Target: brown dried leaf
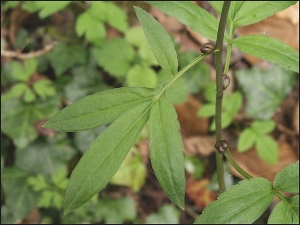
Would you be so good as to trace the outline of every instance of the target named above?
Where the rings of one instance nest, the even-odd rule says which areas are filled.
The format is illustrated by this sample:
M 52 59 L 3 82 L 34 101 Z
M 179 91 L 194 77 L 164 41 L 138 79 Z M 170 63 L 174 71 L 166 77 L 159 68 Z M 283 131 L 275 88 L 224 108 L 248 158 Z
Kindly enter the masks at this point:
M 214 152 L 215 150 L 215 146 L 214 148 L 215 142 L 215 136 L 201 136 L 197 135 L 199 136 L 194 136 L 187 138 L 186 137 L 183 141 L 184 145 L 184 153 L 188 155 L 192 155 L 194 156 L 198 155 L 207 156 Z

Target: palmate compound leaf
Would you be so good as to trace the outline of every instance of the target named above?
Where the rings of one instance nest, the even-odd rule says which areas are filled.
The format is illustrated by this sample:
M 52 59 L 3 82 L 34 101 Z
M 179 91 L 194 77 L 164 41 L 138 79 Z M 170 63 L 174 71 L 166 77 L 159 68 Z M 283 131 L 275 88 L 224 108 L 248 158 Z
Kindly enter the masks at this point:
M 132 147 L 145 124 L 148 120 L 151 106 L 154 102 L 150 100 L 146 101 L 145 101 L 130 108 L 117 119 L 92 143 L 79 162 L 73 171 L 66 192 L 64 207 L 64 212 L 68 213 L 84 204 L 105 187 L 116 172 L 128 153 L 131 147 Z
M 263 178 L 259 177 L 248 180 L 244 180 L 237 184 L 233 186 L 225 192 L 219 195 L 218 200 L 213 202 L 205 208 L 202 214 L 196 219 L 195 224 L 226 224 L 230 223 L 241 224 L 250 224 L 254 222 L 270 205 L 272 201 L 274 194 L 272 188 L 272 184 L 267 180 Z
M 44 127 L 52 129 L 71 132 L 72 131 L 80 131 L 92 129 L 114 121 L 118 117 L 127 110 L 133 106 L 148 100 L 151 100 L 156 93 L 155 89 L 146 88 L 138 87 L 126 87 L 122 88 L 118 88 L 112 89 L 105 91 L 100 92 L 96 94 L 87 96 L 76 101 L 71 104 L 59 112 L 57 114 L 44 124 Z
M 177 54 L 174 47 L 173 43 L 170 37 L 163 27 L 148 13 L 144 10 L 138 7 L 134 7 L 136 13 L 139 20 L 142 25 L 147 41 L 155 57 L 162 68 L 174 76 L 178 70 L 178 63 Z
M 152 166 L 155 174 L 161 186 L 167 195 L 175 205 L 184 210 L 185 181 L 183 147 L 182 140 L 179 131 L 179 124 L 174 107 L 163 95 L 158 101 L 157 100 L 151 109 L 149 124 L 149 133 L 150 157 Z

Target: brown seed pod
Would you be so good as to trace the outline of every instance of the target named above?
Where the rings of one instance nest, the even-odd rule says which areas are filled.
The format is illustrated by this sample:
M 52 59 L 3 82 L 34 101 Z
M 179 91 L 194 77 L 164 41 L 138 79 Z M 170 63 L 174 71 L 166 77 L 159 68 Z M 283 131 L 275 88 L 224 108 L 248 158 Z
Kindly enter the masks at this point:
M 220 154 L 224 154 L 227 148 L 228 148 L 228 144 L 226 140 L 222 140 L 220 141 L 215 144 L 215 148 L 217 149 Z
M 212 53 L 215 49 L 215 45 L 210 43 L 205 43 L 200 49 L 201 53 L 205 54 Z
M 230 78 L 225 74 L 223 74 L 223 90 L 224 90 L 229 86 L 230 82 Z

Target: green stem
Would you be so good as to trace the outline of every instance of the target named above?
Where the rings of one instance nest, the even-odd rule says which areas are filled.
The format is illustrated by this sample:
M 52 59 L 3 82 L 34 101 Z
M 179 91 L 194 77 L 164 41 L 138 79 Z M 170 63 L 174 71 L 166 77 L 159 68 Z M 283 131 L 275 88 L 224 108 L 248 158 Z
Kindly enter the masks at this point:
M 290 204 L 287 202 L 287 198 L 278 191 L 276 190 L 275 189 L 274 193 L 276 196 L 286 203 L 288 204 L 286 205 Z
M 232 157 L 231 153 L 230 152 L 229 148 L 227 148 L 224 154 L 227 159 L 232 166 L 243 176 L 247 179 L 250 179 L 254 177 L 252 176 L 245 171 L 236 163 Z
M 173 78 L 174 79 L 172 79 L 164 85 L 162 89 L 156 97 L 158 99 L 161 95 L 161 94 L 165 92 L 165 90 L 169 87 L 183 74 L 199 62 L 203 60 L 203 59 L 209 55 L 210 54 L 203 54 L 199 56 L 186 66 L 176 74 Z
M 217 86 L 215 119 L 216 127 L 216 143 L 223 139 L 221 134 L 222 130 L 221 123 L 222 106 L 223 90 L 223 82 L 222 77 L 223 73 L 222 68 L 222 62 L 223 42 L 225 29 L 226 25 L 227 17 L 230 6 L 231 1 L 224 1 L 219 24 L 217 37 L 216 44 L 215 63 L 216 67 L 216 86 Z M 220 190 L 221 193 L 225 191 L 226 189 L 224 176 L 223 155 L 216 151 L 217 174 L 218 178 L 218 182 Z

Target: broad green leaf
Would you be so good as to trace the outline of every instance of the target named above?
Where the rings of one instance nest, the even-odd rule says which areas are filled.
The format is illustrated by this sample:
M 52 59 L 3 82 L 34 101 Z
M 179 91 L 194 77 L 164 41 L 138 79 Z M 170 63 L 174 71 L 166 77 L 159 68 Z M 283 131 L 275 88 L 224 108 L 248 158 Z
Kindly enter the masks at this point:
M 183 148 L 182 140 L 179 131 L 179 123 L 177 119 L 177 115 L 174 107 L 165 97 L 161 97 L 152 107 L 149 122 L 149 135 L 150 157 L 152 166 L 155 174 L 162 188 L 173 203 L 183 210 L 184 207 L 185 183 Z
M 27 179 L 30 175 L 25 172 L 20 170 L 15 167 L 6 167 L 3 171 L 1 178 L 1 185 L 3 188 L 5 199 L 5 205 L 7 205 L 8 209 L 12 211 L 13 217 L 15 218 L 14 223 L 17 219 L 22 220 L 37 206 L 38 200 L 38 194 L 33 191 L 27 182 Z M 2 206 L 1 209 L 2 212 Z M 2 217 L 1 220 L 2 223 Z
M 285 192 L 297 194 L 295 193 L 299 193 L 299 160 L 295 163 L 290 164 L 283 169 L 279 171 L 276 175 L 274 179 L 274 185 L 273 185 L 275 190 L 279 190 Z
M 72 103 L 58 113 L 48 121 L 44 125 L 44 127 L 63 131 L 74 131 L 87 130 L 95 128 L 112 122 L 117 118 L 123 113 L 133 106 L 146 101 L 150 100 L 154 97 L 157 92 L 153 89 L 138 87 L 123 87 L 121 88 L 116 88 L 100 92 L 96 94 L 87 96 L 76 101 Z
M 28 81 L 29 79 L 33 74 L 37 67 L 37 63 L 36 59 L 28 59 L 26 60 L 25 60 L 23 65 L 22 66 L 20 62 L 14 60 L 11 64 L 11 74 L 16 80 L 23 81 Z
M 204 104 L 200 109 L 197 114 L 197 116 L 202 117 L 210 117 L 215 115 L 215 105 L 213 104 Z
M 97 64 L 95 60 L 91 55 L 88 63 L 84 65 L 75 67 L 71 72 L 73 76 L 71 80 L 67 85 L 63 85 L 64 90 L 65 92 L 65 96 L 67 100 L 72 102 L 88 95 L 93 94 L 109 89 L 109 87 L 103 80 L 101 72 L 97 69 Z
M 23 103 L 17 99 L 12 99 L 8 101 L 1 102 L 1 128 L 2 132 L 8 135 L 13 141 L 16 146 L 21 149 L 27 146 L 30 142 L 34 141 L 37 137 L 37 133 L 33 125 L 40 120 L 49 118 L 55 114 L 58 110 L 59 106 L 59 98 L 52 98 L 44 102 L 38 101 L 34 103 Z
M 105 224 L 124 224 L 125 222 L 132 221 L 137 217 L 137 207 L 135 202 L 132 198 L 128 197 L 125 197 L 127 196 L 116 199 L 101 199 L 98 204 L 96 210 L 95 215 L 98 211 L 99 216 L 95 219 L 102 218 L 105 222 Z M 92 204 L 95 205 L 96 203 Z
M 124 77 L 126 73 L 127 73 L 131 66 L 130 64 L 133 59 L 135 53 L 132 47 L 125 39 L 119 37 L 117 38 L 113 38 L 109 40 L 107 40 L 101 48 L 95 48 L 92 50 L 93 54 L 97 61 L 100 66 L 101 66 L 108 72 L 112 75 L 116 77 Z
M 157 86 L 157 76 L 154 70 L 149 67 L 137 64 L 133 66 L 132 66 L 128 72 L 127 76 L 126 77 L 126 81 L 129 87 L 130 86 L 149 87 L 149 88 Z
M 68 172 L 66 167 L 59 167 L 61 168 L 57 169 L 55 173 L 51 175 L 51 180 L 56 187 L 62 190 L 65 190 L 69 181 L 67 177 L 68 176 Z
M 298 1 L 248 1 L 244 1 L 237 12 L 236 13 L 234 18 L 234 22 L 236 26 L 244 26 L 259 22 L 273 15 L 277 12 L 283 10 L 296 3 Z
M 28 177 L 27 182 L 28 184 L 32 186 L 33 190 L 38 192 L 39 191 L 49 188 L 51 187 L 47 184 L 47 183 L 45 178 L 46 177 L 41 174 L 36 175 L 38 176 L 32 176 Z
M 256 67 L 249 70 L 240 70 L 235 73 L 237 79 L 242 89 L 245 94 L 246 100 L 246 108 L 245 110 L 247 115 L 254 118 L 263 120 L 270 119 L 286 96 L 291 90 L 294 85 L 294 82 L 296 77 L 294 73 L 288 70 L 287 70 L 275 65 L 268 69 L 260 69 Z
M 19 168 L 31 174 L 37 174 L 50 175 L 56 172 L 60 167 L 66 167 L 66 164 L 76 152 L 70 147 L 69 143 L 63 142 L 59 144 L 46 141 L 36 140 L 21 151 L 17 151 L 15 158 L 15 165 Z
M 81 37 L 84 33 L 85 35 L 87 40 L 97 46 L 101 47 L 103 44 L 105 40 L 106 34 L 106 30 L 104 25 L 103 22 L 98 20 L 91 16 L 91 15 L 88 10 L 77 17 L 75 28 L 76 32 Z M 97 14 L 101 15 L 101 12 Z
M 239 137 L 238 140 L 237 148 L 239 152 L 244 152 L 250 149 L 254 144 L 256 140 L 256 134 L 251 130 L 253 129 L 248 128 L 244 130 Z
M 269 218 L 268 219 L 268 224 L 299 224 L 299 195 L 297 195 L 287 199 L 287 201 L 280 201 L 274 208 L 271 213 Z
M 160 10 L 165 13 L 179 20 L 183 24 L 189 27 L 193 30 L 205 37 L 209 38 L 211 40 L 216 41 L 217 35 L 217 31 L 219 22 L 213 15 L 200 7 L 188 1 L 147 1 L 147 2 Z M 229 35 L 225 32 L 224 39 L 227 40 Z
M 38 81 L 32 84 L 34 85 L 32 86 L 36 93 L 44 100 L 48 97 L 54 96 L 56 94 L 55 89 L 52 82 L 48 79 L 42 79 Z
M 42 20 L 43 19 L 53 14 L 58 11 L 63 10 L 61 9 L 67 8 L 65 7 L 71 3 L 71 1 L 57 1 L 59 2 L 53 1 L 36 1 L 35 3 L 39 9 L 41 9 L 40 13 L 39 11 L 39 16 Z
M 202 214 L 198 217 L 194 223 L 199 224 L 224 224 L 228 223 L 237 224 L 250 224 L 254 222 L 270 205 L 272 201 L 274 195 L 271 184 L 268 180 L 261 178 L 255 178 L 248 180 L 244 180 L 237 184 L 233 186 L 225 192 L 219 195 L 218 199 L 210 204 L 204 209 Z
M 153 213 L 149 214 L 146 218 L 145 224 L 179 224 L 180 214 L 179 210 L 173 206 L 171 205 L 164 205 L 160 207 L 158 213 Z
M 124 10 L 120 8 L 114 3 L 109 2 L 105 2 L 106 4 L 106 11 L 107 19 L 106 19 L 109 25 L 118 30 L 122 32 L 124 32 L 128 29 L 127 16 L 127 15 Z
M 60 43 L 56 46 L 56 47 L 53 52 L 49 53 L 47 56 L 50 61 L 52 66 L 54 69 L 56 76 L 60 76 L 65 72 L 73 67 L 78 64 L 84 64 L 86 63 L 87 53 L 84 47 L 80 45 L 72 45 L 68 46 L 64 44 Z
M 279 151 L 277 142 L 271 137 L 266 135 L 262 135 L 264 136 L 257 136 L 256 143 L 256 149 L 260 158 L 264 160 L 264 161 L 274 165 L 275 164 L 278 162 L 279 155 Z
M 97 139 L 93 141 L 89 148 L 85 153 L 73 171 L 67 188 L 64 205 L 64 212 L 67 213 L 79 207 L 85 203 L 105 187 L 116 172 L 125 158 L 130 149 L 149 118 L 149 111 L 152 101 L 145 101 L 141 103 L 131 107 L 110 125 Z
M 294 49 L 290 46 L 272 37 L 267 36 L 258 34 L 248 35 L 237 38 L 233 40 L 233 45 L 241 51 L 254 56 L 261 59 L 277 64 L 283 67 L 296 72 L 299 73 L 299 52 Z
M 166 90 L 165 95 L 166 97 L 171 103 L 176 104 L 180 104 L 187 101 L 188 95 L 182 77 L 180 77 Z M 158 74 L 158 83 L 161 85 L 163 85 L 172 79 L 172 75 L 167 72 L 164 70 L 160 70 L 160 71 Z
M 242 105 L 243 99 L 241 93 L 237 91 L 236 91 L 229 95 L 230 96 L 225 95 L 223 100 L 223 110 L 227 112 L 233 117 L 240 109 Z
M 233 118 L 233 116 L 226 111 L 225 111 L 223 112 L 222 113 L 222 122 L 221 126 L 223 130 L 224 129 L 228 127 L 232 122 Z M 216 118 L 214 118 L 209 129 L 211 130 L 209 131 L 214 131 L 216 130 L 215 119 Z
M 173 43 L 170 37 L 163 27 L 148 13 L 142 9 L 138 7 L 134 7 L 136 13 L 139 20 L 142 25 L 148 44 L 161 67 L 168 72 L 173 75 L 177 74 L 178 68 L 178 63 L 177 54 L 174 47 Z
M 29 87 L 24 83 L 18 83 L 14 85 L 8 90 L 8 91 L 3 94 L 1 94 L 1 99 L 2 103 L 3 101 L 7 101 L 13 98 L 18 98 L 22 96 L 26 91 Z
M 143 161 L 140 153 L 138 148 L 134 147 L 132 147 L 129 153 L 121 165 L 118 170 L 111 179 L 110 182 L 112 184 L 130 187 L 133 192 L 137 192 L 141 189 L 145 182 L 147 173 L 147 169 Z
M 273 131 L 276 125 L 276 124 L 273 120 L 269 120 L 261 121 L 257 120 L 253 122 L 251 126 L 252 129 L 256 131 L 255 132 L 262 134 L 264 134 L 269 133 Z
M 204 94 L 206 100 L 212 103 L 214 103 L 216 100 L 216 84 L 212 82 L 210 82 L 205 89 Z
M 221 15 L 222 9 L 224 2 L 225 1 L 209 1 L 210 4 L 215 10 L 219 15 Z M 232 4 L 234 2 L 231 2 L 231 6 Z
M 90 7 L 86 12 L 96 20 L 100 22 L 100 21 L 102 22 L 106 20 L 107 18 L 107 10 L 106 5 L 107 7 L 107 2 L 101 1 L 92 1 Z

